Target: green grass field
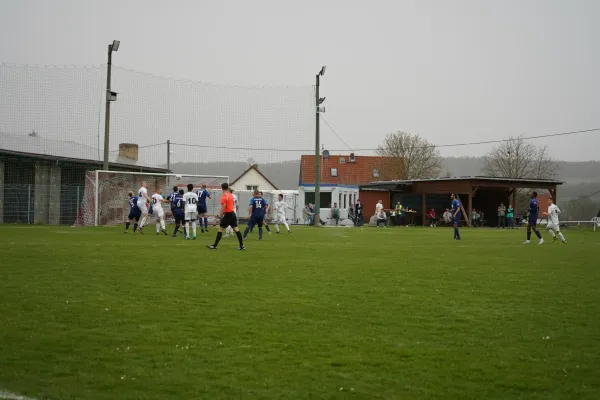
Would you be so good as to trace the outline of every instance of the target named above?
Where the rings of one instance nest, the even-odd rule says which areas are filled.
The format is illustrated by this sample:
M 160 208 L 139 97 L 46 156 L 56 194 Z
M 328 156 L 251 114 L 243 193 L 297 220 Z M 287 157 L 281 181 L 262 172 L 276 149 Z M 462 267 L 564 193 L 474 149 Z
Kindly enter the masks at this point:
M 523 245 L 524 231 L 462 230 L 463 242 L 453 242 L 451 229 L 295 228 L 293 235 L 269 235 L 261 242 L 252 234 L 245 252 L 237 252 L 235 239 L 223 239 L 219 250 L 212 252 L 203 247 L 214 239 L 215 229 L 193 241 L 153 235 L 122 235 L 122 228 L 85 228 L 0 225 L 0 390 L 43 399 L 367 399 L 600 399 L 600 232 L 565 230 L 569 244 Z

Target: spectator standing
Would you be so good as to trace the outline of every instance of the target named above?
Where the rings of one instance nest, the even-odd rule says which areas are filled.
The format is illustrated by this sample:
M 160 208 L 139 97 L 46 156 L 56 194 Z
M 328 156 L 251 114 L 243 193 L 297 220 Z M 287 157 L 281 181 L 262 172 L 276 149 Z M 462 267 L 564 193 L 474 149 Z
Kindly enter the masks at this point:
M 311 203 L 307 204 L 303 210 L 303 216 L 305 220 L 307 220 L 309 225 L 313 225 L 314 223 L 314 215 L 311 209 Z
M 381 201 L 380 199 L 376 205 L 375 215 L 379 215 L 380 211 L 384 210 L 383 209 L 382 199 Z
M 479 213 L 478 213 L 476 209 L 474 209 L 473 208 L 471 217 L 472 219 L 472 226 L 475 227 L 480 225 L 481 223 L 481 217 Z
M 357 200 L 357 202 L 355 206 L 356 220 L 356 226 L 362 226 L 364 223 L 363 206 L 360 201 L 361 200 Z
M 403 224 L 402 215 L 403 211 L 403 207 L 401 203 L 399 202 L 398 201 L 395 207 L 396 224 L 397 226 L 401 226 Z
M 340 211 L 336 202 L 334 204 L 331 210 L 331 218 L 335 221 L 335 225 L 338 226 L 339 224 L 340 215 Z
M 514 229 L 515 226 L 514 221 L 514 210 L 511 204 L 509 202 L 509 204 L 506 215 L 507 222 L 508 226 L 510 229 Z
M 498 207 L 498 221 L 497 226 L 498 230 L 502 225 L 503 230 L 505 227 L 505 220 L 506 208 L 503 204 L 502 201 Z

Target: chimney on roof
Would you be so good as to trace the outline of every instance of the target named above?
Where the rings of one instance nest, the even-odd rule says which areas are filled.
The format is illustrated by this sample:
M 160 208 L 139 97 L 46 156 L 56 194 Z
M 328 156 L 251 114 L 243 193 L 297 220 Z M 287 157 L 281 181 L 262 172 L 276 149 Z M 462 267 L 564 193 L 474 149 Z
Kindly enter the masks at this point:
M 119 156 L 122 157 L 128 158 L 137 161 L 138 159 L 138 144 L 122 143 L 120 144 L 119 145 Z

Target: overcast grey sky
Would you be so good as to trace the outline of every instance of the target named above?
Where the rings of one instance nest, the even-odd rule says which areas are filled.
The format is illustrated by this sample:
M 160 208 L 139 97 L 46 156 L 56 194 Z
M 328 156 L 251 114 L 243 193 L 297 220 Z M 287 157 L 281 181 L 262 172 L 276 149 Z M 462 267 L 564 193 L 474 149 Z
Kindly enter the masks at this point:
M 197 1 L 117 0 L 3 0 L 0 18 L 0 61 L 27 64 L 105 64 L 107 44 L 114 39 L 121 39 L 121 47 L 114 57 L 115 65 L 163 76 L 225 84 L 310 86 L 321 65 L 327 65 L 327 73 L 322 79 L 321 94 L 327 97 L 325 119 L 354 148 L 375 148 L 386 133 L 399 129 L 417 133 L 438 144 L 505 138 L 512 134 L 535 135 L 600 127 L 600 55 L 597 44 L 600 37 L 600 0 L 436 0 L 393 1 L 315 0 L 292 1 L 276 0 Z M 536 141 L 548 145 L 552 155 L 567 160 L 600 159 L 600 131 L 567 137 Z M 444 155 L 483 155 L 489 146 L 472 146 L 442 150 Z M 344 148 L 324 126 L 324 142 L 327 147 Z

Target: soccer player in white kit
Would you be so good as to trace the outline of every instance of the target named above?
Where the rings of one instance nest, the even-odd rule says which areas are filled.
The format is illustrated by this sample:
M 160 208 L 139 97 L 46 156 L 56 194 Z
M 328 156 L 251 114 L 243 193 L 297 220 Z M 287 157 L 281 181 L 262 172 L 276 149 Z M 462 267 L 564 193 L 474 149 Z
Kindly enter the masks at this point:
M 234 209 L 237 217 L 239 211 L 238 196 L 234 194 L 234 190 L 233 188 L 229 188 L 229 190 L 233 197 L 234 201 Z M 225 234 L 225 237 L 233 236 L 234 234 L 233 228 L 231 226 L 227 226 Z
M 138 228 L 139 232 L 143 234 L 142 229 L 146 222 L 148 218 L 148 212 L 147 203 L 151 200 L 148 196 L 146 182 L 142 182 L 142 184 L 138 192 L 138 197 L 137 206 L 141 212 L 142 218 Z
M 151 196 L 152 207 L 153 211 L 153 215 L 156 219 L 156 233 L 158 236 L 161 230 L 166 236 L 167 234 L 165 223 L 165 216 L 164 211 L 162 207 L 162 203 L 168 203 L 169 200 L 164 199 L 162 195 L 160 194 L 160 190 L 157 190 L 157 192 Z
M 543 213 L 543 215 L 548 217 L 548 222 L 546 228 L 549 234 L 553 237 L 553 241 L 556 241 L 556 236 L 558 236 L 563 244 L 568 242 L 560 231 L 559 220 L 559 215 L 561 212 L 557 205 L 553 203 L 553 199 L 549 197 L 548 202 L 548 212 Z
M 292 233 L 287 222 L 285 213 L 287 208 L 289 207 L 283 199 L 283 194 L 278 194 L 278 201 L 274 205 L 275 211 L 276 213 L 273 222 L 276 228 L 276 233 L 279 234 L 280 232 L 279 228 L 279 224 L 283 224 L 285 227 L 288 233 Z
M 185 202 L 185 226 L 187 235 L 186 236 L 186 240 L 190 240 L 190 223 L 191 221 L 193 236 L 193 240 L 197 239 L 196 238 L 196 227 L 197 211 L 198 195 L 193 192 L 194 187 L 191 183 L 187 185 L 188 192 L 184 194 L 183 198 Z

